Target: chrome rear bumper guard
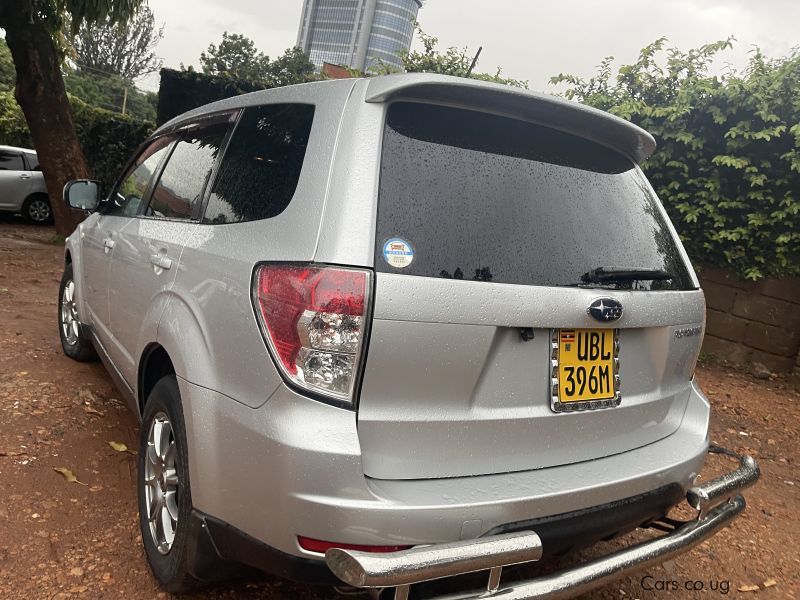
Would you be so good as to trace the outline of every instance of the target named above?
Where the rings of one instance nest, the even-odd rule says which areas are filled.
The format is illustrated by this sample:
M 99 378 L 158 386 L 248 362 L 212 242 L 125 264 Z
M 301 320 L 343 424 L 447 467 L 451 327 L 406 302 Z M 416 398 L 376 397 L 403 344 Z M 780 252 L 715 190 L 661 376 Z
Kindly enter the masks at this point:
M 532 531 L 491 536 L 465 541 L 416 547 L 408 550 L 379 554 L 334 548 L 326 551 L 326 564 L 336 576 L 350 586 L 375 590 L 395 588 L 395 600 L 407 600 L 411 585 L 473 572 L 489 570 L 489 580 L 486 590 L 439 597 L 435 600 L 468 600 L 498 596 L 505 600 L 532 600 L 568 598 L 606 584 L 625 575 L 631 571 L 667 560 L 685 552 L 707 539 L 732 522 L 746 507 L 745 499 L 737 493 L 754 484 L 761 475 L 756 460 L 748 456 L 742 456 L 714 445 L 708 452 L 736 457 L 740 463 L 737 469 L 701 485 L 692 487 L 687 494 L 687 503 L 699 513 L 695 519 L 683 523 L 666 518 L 653 526 L 668 533 L 575 567 L 550 575 L 500 586 L 502 567 L 537 561 L 542 557 L 542 544 L 538 535 Z

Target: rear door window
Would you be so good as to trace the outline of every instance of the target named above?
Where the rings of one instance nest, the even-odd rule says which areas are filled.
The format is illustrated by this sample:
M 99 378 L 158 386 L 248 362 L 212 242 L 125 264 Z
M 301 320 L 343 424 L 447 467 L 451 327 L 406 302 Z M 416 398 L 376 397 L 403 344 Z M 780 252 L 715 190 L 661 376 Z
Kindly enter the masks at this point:
M 271 218 L 283 212 L 292 200 L 300 178 L 314 117 L 314 106 L 303 104 L 276 104 L 249 108 L 245 110 L 230 140 L 216 179 L 212 187 L 203 222 L 217 224 L 233 223 Z
M 384 137 L 379 196 L 375 264 L 378 271 L 424 276 L 543 286 L 570 286 L 581 282 L 581 275 L 601 266 L 665 270 L 674 276 L 670 281 L 636 281 L 609 285 L 623 289 L 692 289 L 691 279 L 654 196 L 642 174 L 629 159 L 599 144 L 536 124 L 479 112 L 415 103 L 395 103 L 389 107 Z M 399 262 L 392 257 L 395 246 L 404 256 Z
M 220 123 L 203 129 L 180 134 L 155 187 L 145 214 L 149 216 L 172 219 L 190 219 L 199 217 L 201 202 L 228 128 L 227 123 Z
M 21 153 L 4 150 L 0 150 L 0 170 L 19 171 L 24 171 L 25 169 Z

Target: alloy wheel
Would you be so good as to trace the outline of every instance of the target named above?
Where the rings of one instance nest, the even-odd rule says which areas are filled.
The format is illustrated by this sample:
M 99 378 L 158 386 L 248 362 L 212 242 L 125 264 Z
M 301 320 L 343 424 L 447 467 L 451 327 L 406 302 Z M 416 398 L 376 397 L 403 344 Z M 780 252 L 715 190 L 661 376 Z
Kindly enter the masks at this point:
M 78 343 L 79 333 L 79 323 L 74 294 L 75 288 L 74 281 L 70 279 L 65 283 L 60 310 L 62 331 L 65 339 L 68 345 L 73 346 Z
M 43 200 L 38 199 L 31 202 L 28 208 L 28 213 L 31 219 L 37 222 L 43 222 L 49 219 L 51 214 L 51 209 L 49 204 Z
M 180 485 L 177 468 L 177 454 L 175 436 L 171 422 L 165 412 L 157 412 L 150 425 L 147 441 L 143 484 L 147 509 L 147 519 L 152 540 L 159 553 L 165 555 L 169 553 L 174 542 L 178 519 L 178 489 Z

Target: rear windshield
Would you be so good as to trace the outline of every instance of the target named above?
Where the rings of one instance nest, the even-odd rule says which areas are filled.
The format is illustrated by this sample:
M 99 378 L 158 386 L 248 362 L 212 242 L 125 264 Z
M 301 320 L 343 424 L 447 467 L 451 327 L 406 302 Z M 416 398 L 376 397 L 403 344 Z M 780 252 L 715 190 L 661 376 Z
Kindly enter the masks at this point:
M 472 111 L 415 103 L 395 103 L 389 107 L 384 137 L 379 197 L 375 264 L 378 271 L 424 276 L 546 286 L 570 286 L 581 282 L 581 275 L 600 267 L 630 268 L 668 271 L 674 278 L 667 281 L 639 281 L 603 285 L 624 289 L 692 289 L 692 281 L 658 207 L 658 202 L 634 163 L 610 149 L 578 137 L 519 120 Z

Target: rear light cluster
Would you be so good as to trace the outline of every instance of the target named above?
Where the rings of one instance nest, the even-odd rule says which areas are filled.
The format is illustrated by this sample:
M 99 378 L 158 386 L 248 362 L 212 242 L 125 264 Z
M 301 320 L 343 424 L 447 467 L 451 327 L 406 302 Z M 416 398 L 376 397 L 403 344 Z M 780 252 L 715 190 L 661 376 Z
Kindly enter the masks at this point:
M 254 280 L 254 300 L 260 325 L 273 355 L 284 376 L 299 387 L 351 404 L 363 348 L 368 307 L 369 271 L 342 268 L 266 264 L 257 268 Z

